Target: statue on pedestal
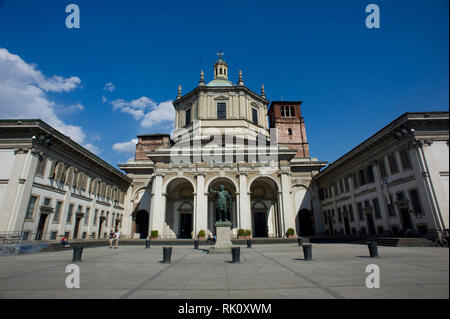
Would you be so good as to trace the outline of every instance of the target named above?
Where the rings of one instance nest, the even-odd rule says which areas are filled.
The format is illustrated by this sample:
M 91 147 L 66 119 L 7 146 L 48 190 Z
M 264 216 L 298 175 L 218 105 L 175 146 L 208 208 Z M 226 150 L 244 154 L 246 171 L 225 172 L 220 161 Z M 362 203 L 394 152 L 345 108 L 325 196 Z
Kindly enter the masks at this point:
M 225 190 L 223 185 L 220 185 L 218 191 L 214 191 L 210 185 L 209 191 L 214 194 L 218 197 L 217 202 L 218 221 L 223 222 L 221 221 L 229 222 L 230 220 L 230 212 L 232 200 L 231 196 L 227 190 Z

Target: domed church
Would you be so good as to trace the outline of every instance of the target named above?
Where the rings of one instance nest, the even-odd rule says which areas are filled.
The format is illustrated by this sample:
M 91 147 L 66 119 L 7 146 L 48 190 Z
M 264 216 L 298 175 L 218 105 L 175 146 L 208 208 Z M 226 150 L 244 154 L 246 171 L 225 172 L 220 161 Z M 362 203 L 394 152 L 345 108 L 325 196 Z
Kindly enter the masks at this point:
M 223 58 L 223 54 L 219 54 L 219 58 L 214 65 L 212 81 L 207 82 L 202 69 L 198 83 L 194 89 L 183 95 L 181 85 L 173 105 L 176 114 L 173 134 L 151 134 L 138 136 L 135 159 L 119 165 L 132 180 L 132 185 L 128 191 L 126 213 L 122 221 L 122 233 L 132 238 L 148 238 L 151 232 L 160 239 L 197 238 L 200 233 L 215 234 L 215 224 L 218 219 L 217 202 L 211 190 L 217 190 L 222 186 L 232 197 L 228 213 L 233 235 L 237 236 L 239 230 L 250 230 L 252 237 L 285 237 L 290 227 L 296 234 L 311 235 L 315 228 L 310 182 L 326 163 L 310 157 L 304 120 L 301 113 L 302 101 L 267 101 L 263 84 L 259 94 L 245 86 L 242 72 L 238 71 L 238 83 L 230 82 L 228 65 Z

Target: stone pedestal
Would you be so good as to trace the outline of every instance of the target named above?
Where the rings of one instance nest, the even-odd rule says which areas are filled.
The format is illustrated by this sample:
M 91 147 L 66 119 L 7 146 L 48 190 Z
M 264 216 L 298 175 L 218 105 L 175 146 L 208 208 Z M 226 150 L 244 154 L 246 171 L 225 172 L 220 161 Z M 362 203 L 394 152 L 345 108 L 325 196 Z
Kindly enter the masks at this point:
M 231 245 L 232 247 L 231 238 L 231 231 L 232 223 L 230 222 L 216 222 L 215 227 L 216 225 L 216 243 L 214 247 L 210 247 L 208 251 L 210 252 L 208 253 L 231 253 Z

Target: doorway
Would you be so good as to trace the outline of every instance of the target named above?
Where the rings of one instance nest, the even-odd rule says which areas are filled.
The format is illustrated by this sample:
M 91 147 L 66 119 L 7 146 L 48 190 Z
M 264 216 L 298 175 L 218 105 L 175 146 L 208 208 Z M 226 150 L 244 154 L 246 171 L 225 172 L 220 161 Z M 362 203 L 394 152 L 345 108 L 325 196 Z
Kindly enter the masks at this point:
M 350 224 L 348 215 L 346 215 L 345 217 L 344 215 L 344 220 L 345 234 L 347 235 L 351 235 Z
M 192 233 L 192 213 L 180 213 L 180 220 L 179 237 L 182 238 L 192 238 L 191 231 Z
M 149 223 L 149 215 L 147 211 L 143 210 L 136 212 L 135 223 L 136 221 L 136 228 L 135 232 L 140 234 L 139 235 L 140 240 L 141 239 L 145 239 L 148 237 Z M 117 224 L 116 227 L 117 229 Z
M 370 234 L 376 234 L 376 231 L 374 222 L 373 218 L 372 213 L 368 213 L 366 216 L 367 221 L 367 225 L 369 233 Z
M 307 209 L 301 209 L 299 213 L 299 220 L 298 218 L 300 235 L 305 236 L 310 236 L 314 234 L 312 216 L 311 212 Z
M 412 224 L 408 208 L 402 208 L 401 207 L 400 212 L 402 227 L 404 229 L 413 229 Z
M 266 213 L 264 212 L 255 212 L 253 213 L 254 227 L 254 236 L 252 237 L 268 237 L 268 233 L 266 217 Z
M 48 214 L 41 213 L 39 221 L 36 235 L 35 240 L 42 240 L 43 235 Z

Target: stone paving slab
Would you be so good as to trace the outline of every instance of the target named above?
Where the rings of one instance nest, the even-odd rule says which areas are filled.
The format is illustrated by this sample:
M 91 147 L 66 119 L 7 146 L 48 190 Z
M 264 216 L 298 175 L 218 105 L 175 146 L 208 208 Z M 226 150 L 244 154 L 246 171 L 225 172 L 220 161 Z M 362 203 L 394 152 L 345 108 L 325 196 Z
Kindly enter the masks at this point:
M 313 261 L 304 261 L 302 250 L 297 244 L 285 244 L 255 245 L 251 249 L 241 246 L 241 264 L 231 264 L 231 254 L 209 254 L 203 249 L 196 250 L 185 246 L 173 246 L 172 264 L 162 264 L 162 247 L 122 246 L 117 249 L 102 247 L 85 249 L 80 264 L 80 289 L 68 289 L 65 285 L 67 274 L 65 270 L 72 260 L 72 251 L 49 252 L 31 255 L 5 256 L 0 257 L 0 298 L 72 298 L 76 298 L 187 299 L 278 299 L 282 298 L 293 299 L 366 298 L 375 299 L 420 298 L 449 299 L 449 250 L 443 248 L 421 247 L 379 247 L 380 258 L 368 258 L 368 246 L 348 244 L 313 244 Z M 380 289 L 368 289 L 365 285 L 367 274 L 364 270 L 368 264 L 377 264 L 380 268 Z

